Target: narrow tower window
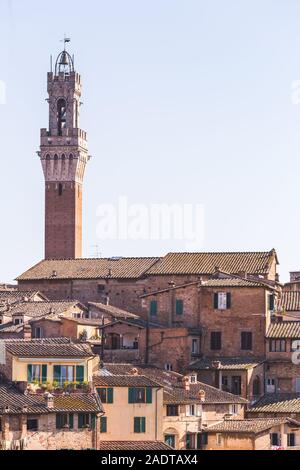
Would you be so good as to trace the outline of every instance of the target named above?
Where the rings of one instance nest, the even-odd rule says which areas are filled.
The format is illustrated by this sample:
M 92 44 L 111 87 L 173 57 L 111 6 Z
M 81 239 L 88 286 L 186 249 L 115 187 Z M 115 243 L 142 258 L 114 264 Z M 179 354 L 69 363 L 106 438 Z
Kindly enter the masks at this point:
M 59 196 L 62 196 L 63 192 L 63 186 L 60 182 L 58 189 Z
M 58 130 L 58 134 L 61 135 L 62 135 L 62 130 L 66 128 L 66 101 L 63 99 L 59 99 L 57 103 L 57 114 Z

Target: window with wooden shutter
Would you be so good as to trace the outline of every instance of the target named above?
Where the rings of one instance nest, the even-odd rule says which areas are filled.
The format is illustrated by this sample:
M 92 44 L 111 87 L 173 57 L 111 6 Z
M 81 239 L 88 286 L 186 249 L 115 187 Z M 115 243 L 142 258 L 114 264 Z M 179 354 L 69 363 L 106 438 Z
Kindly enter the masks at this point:
M 47 365 L 42 365 L 42 383 L 46 383 L 47 381 Z
M 80 383 L 84 382 L 84 366 L 76 366 L 76 381 Z
M 146 431 L 146 418 L 144 417 L 134 417 L 134 433 L 145 433 Z
M 183 300 L 179 299 L 176 299 L 176 315 L 183 315 Z
M 211 350 L 221 350 L 221 332 L 211 332 L 211 345 L 210 343 Z
M 146 402 L 147 404 L 151 404 L 152 402 L 152 389 L 151 387 L 147 387 L 146 390 Z
M 32 381 L 32 365 L 30 364 L 28 364 L 27 369 L 27 380 L 30 384 Z
M 53 369 L 53 374 L 54 382 L 56 382 L 60 383 L 61 379 L 61 366 L 57 365 L 55 365 Z
M 102 433 L 106 433 L 107 431 L 107 417 L 103 416 L 100 419 L 100 432 Z
M 108 388 L 107 391 L 107 402 L 108 404 L 112 404 L 113 402 L 113 388 Z
M 157 316 L 158 309 L 157 305 L 157 301 L 156 300 L 152 300 L 150 303 L 150 316 Z
M 241 349 L 244 350 L 252 350 L 252 332 L 241 332 Z

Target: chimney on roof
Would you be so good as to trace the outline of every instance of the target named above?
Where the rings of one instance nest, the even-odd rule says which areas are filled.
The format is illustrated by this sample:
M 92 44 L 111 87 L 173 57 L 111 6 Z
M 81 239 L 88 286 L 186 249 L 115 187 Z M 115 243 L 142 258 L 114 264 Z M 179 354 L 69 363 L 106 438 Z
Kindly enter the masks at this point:
M 106 305 L 110 305 L 110 299 L 108 295 L 106 297 Z
M 110 267 L 108 270 L 108 277 L 111 277 L 112 275 L 112 270 Z
M 188 376 L 184 376 L 186 377 L 183 377 L 182 382 L 183 386 L 186 391 L 189 391 L 190 389 L 190 380 Z
M 200 390 L 199 393 L 199 397 L 201 402 L 204 402 L 205 400 L 206 395 L 204 390 Z
M 54 308 L 52 306 L 50 309 L 50 313 L 49 311 L 50 314 L 54 314 L 55 312 Z
M 29 300 L 30 299 L 26 296 L 24 296 L 22 300 L 25 302 L 28 302 Z
M 53 270 L 52 275 L 52 277 L 57 277 L 57 271 L 55 270 Z
M 131 374 L 134 376 L 138 376 L 139 375 L 138 370 L 137 368 L 132 368 L 131 370 Z
M 51 393 L 47 392 L 44 394 L 44 398 L 46 406 L 49 409 L 53 409 L 54 407 L 54 397 Z
M 26 414 L 28 411 L 28 406 L 23 406 L 22 409 L 22 413 Z
M 213 361 L 212 363 L 212 367 L 215 369 L 220 369 L 221 365 L 221 362 L 216 360 L 217 361 Z
M 23 339 L 27 340 L 31 340 L 32 338 L 32 329 L 30 325 L 31 324 L 25 324 L 23 328 Z

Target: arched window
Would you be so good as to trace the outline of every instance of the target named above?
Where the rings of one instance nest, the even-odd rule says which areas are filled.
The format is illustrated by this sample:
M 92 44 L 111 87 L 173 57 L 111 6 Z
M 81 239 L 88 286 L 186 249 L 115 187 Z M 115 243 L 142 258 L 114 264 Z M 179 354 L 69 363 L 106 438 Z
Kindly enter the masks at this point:
M 66 100 L 64 99 L 59 99 L 57 103 L 57 116 L 58 130 L 58 134 L 61 135 L 62 135 L 62 130 L 66 128 Z
M 65 162 L 65 154 L 62 154 L 61 158 L 63 162 L 64 160 Z
M 54 161 L 57 161 L 58 159 L 58 155 L 55 155 L 54 157 Z
M 69 159 L 72 160 L 73 160 L 73 154 L 70 154 Z
M 50 155 L 48 153 L 46 156 L 46 160 L 49 161 L 50 159 Z
M 59 196 L 62 196 L 63 192 L 63 185 L 60 183 L 59 182 L 58 191 Z

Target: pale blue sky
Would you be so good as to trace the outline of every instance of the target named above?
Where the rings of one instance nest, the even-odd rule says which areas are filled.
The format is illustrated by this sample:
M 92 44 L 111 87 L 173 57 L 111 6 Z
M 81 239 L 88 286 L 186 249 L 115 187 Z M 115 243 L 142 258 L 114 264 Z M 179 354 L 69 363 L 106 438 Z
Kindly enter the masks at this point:
M 97 243 L 103 256 L 124 255 L 160 255 L 173 250 L 186 250 L 182 241 L 138 242 L 112 240 L 103 242 L 97 241 L 97 207 L 104 202 L 117 202 L 119 196 L 126 196 L 131 203 L 203 203 L 205 208 L 205 241 L 202 250 L 268 250 L 274 247 L 278 250 L 283 281 L 287 279 L 289 270 L 300 269 L 300 251 L 299 247 L 300 107 L 291 103 L 291 83 L 300 79 L 300 2 L 296 0 L 94 0 L 76 1 L 0 0 L 0 79 L 7 83 L 7 103 L 0 106 L 1 168 L 0 198 L 1 204 L 0 281 L 9 281 L 43 257 L 44 197 L 43 175 L 37 155 L 40 127 L 47 127 L 46 79 L 50 53 L 57 54 L 61 48 L 60 39 L 65 33 L 73 38 L 70 49 L 76 56 L 76 67 L 83 77 L 82 127 L 88 132 L 90 153 L 94 156 L 86 172 L 84 200 L 84 256 L 91 256 Z

